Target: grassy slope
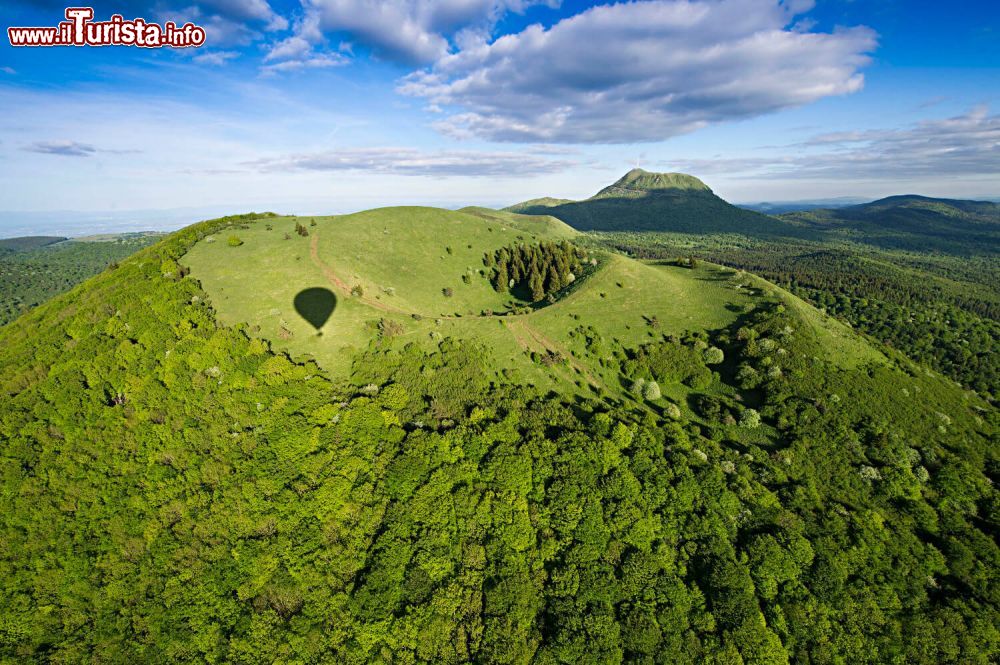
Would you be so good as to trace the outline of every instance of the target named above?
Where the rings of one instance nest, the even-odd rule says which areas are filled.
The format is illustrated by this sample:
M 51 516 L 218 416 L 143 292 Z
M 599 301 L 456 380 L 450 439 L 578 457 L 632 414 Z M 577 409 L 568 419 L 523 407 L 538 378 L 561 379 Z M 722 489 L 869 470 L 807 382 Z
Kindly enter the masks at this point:
M 823 314 L 820 310 L 782 288 L 753 275 L 749 281 L 759 288 L 770 290 L 781 299 L 784 303 L 808 328 L 810 337 L 828 353 L 827 358 L 842 367 L 850 369 L 870 363 L 883 363 L 888 361 L 885 355 L 851 330 L 848 326 L 832 317 Z
M 183 259 L 211 297 L 223 324 L 249 323 L 281 350 L 310 355 L 335 376 L 346 377 L 353 358 L 378 336 L 377 322 L 384 317 L 402 324 L 401 342 L 415 342 L 428 348 L 441 336 L 479 341 L 493 353 L 491 367 L 514 372 L 516 380 L 563 392 L 586 392 L 593 386 L 620 395 L 623 380 L 584 353 L 580 339 L 570 334 L 580 326 L 593 326 L 605 340 L 633 348 L 657 336 L 723 328 L 733 323 L 755 296 L 755 289 L 734 289 L 733 272 L 707 263 L 695 270 L 641 263 L 618 255 L 606 255 L 596 272 L 556 304 L 521 316 L 481 316 L 483 309 L 503 310 L 512 298 L 496 293 L 480 273 L 482 253 L 519 241 L 569 238 L 577 233 L 556 219 L 474 209 L 455 212 L 426 208 L 386 208 L 345 216 L 308 219 L 280 218 L 255 222 L 247 229 L 235 231 L 244 244 L 232 248 L 227 242 L 229 231 L 198 243 Z M 821 337 L 833 360 L 848 368 L 882 356 L 843 327 L 786 293 L 778 292 Z M 294 294 L 309 287 L 327 287 L 336 293 L 337 307 L 319 336 L 294 310 Z M 548 368 L 531 361 L 529 351 L 555 351 L 572 356 L 567 364 Z M 775 287 L 746 275 L 741 282 L 762 289 Z M 296 222 L 305 223 L 311 234 L 306 238 L 293 233 Z M 349 290 L 359 284 L 365 292 L 362 297 L 351 296 Z M 460 277 L 472 268 L 471 284 L 465 284 Z M 441 294 L 444 286 L 455 290 L 451 298 Z M 659 323 L 655 330 L 647 320 L 654 315 Z
M 503 209 L 508 212 L 519 213 L 531 209 L 535 209 L 543 207 L 551 207 L 574 202 L 570 199 L 564 199 L 548 197 L 541 197 L 543 198 L 531 199 L 515 204 Z

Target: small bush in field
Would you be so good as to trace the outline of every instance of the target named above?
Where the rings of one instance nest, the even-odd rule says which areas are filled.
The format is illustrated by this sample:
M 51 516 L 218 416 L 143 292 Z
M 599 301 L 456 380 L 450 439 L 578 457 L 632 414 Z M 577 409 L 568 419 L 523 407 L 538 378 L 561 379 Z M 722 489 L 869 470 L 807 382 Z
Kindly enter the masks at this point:
M 661 398 L 661 389 L 656 381 L 651 380 L 645 383 L 642 390 L 642 394 L 645 399 L 650 401 L 654 401 Z
M 704 351 L 704 360 L 706 364 L 721 364 L 724 360 L 724 352 L 719 347 L 712 346 Z

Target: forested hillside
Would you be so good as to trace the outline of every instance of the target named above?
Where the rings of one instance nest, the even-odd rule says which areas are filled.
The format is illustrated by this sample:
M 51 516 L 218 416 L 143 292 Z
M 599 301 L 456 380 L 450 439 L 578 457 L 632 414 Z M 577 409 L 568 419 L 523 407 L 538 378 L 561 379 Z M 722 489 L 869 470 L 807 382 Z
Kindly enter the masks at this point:
M 937 252 L 966 256 L 990 256 L 995 259 L 1000 252 L 1000 203 L 943 199 L 911 195 L 889 197 L 869 203 L 833 209 L 822 209 L 784 214 L 779 217 L 794 223 L 802 223 L 823 231 L 829 239 L 844 239 L 858 241 L 886 249 L 926 252 Z
M 585 252 L 564 240 L 561 244 L 547 242 L 532 246 L 522 244 L 512 247 L 505 247 L 492 253 L 485 253 L 483 262 L 490 271 L 489 278 L 495 290 L 502 293 L 510 291 L 524 293 L 524 299 L 539 302 L 548 297 L 554 302 L 555 296 L 559 291 L 575 282 L 578 275 L 582 275 L 585 268 L 597 264 L 597 259 L 588 259 Z
M 42 236 L 4 239 L 0 241 L 0 325 L 7 323 L 26 311 L 69 289 L 104 269 L 111 263 L 122 259 L 158 240 L 159 234 L 135 233 L 97 239 L 68 240 L 64 238 Z
M 641 258 L 683 262 L 692 255 L 759 274 L 912 358 L 993 399 L 1000 393 L 1000 274 L 995 259 L 985 256 L 965 257 L 872 249 L 854 244 L 799 241 L 772 241 L 735 236 L 704 237 L 675 234 L 606 234 L 597 240 Z
M 620 179 L 586 200 L 540 199 L 517 204 L 504 210 L 532 215 L 551 215 L 579 230 L 616 231 L 668 231 L 694 233 L 739 233 L 802 237 L 811 234 L 803 225 L 734 206 L 717 196 L 701 181 L 689 175 L 673 173 L 652 173 L 639 169 L 634 169 Z
M 696 178 L 684 174 L 647 172 L 636 168 L 589 199 L 577 203 L 545 198 L 511 207 L 527 214 L 552 215 L 595 235 L 598 246 L 609 246 L 639 258 L 668 260 L 675 265 L 688 265 L 691 256 L 754 272 L 781 285 L 848 324 L 993 400 L 1000 391 L 1000 275 L 996 266 L 1000 250 L 1000 203 L 932 198 L 912 195 L 894 196 L 859 205 L 791 212 L 774 217 L 730 206 Z
M 67 238 L 59 236 L 23 236 L 25 237 L 6 238 L 0 239 L 0 255 L 9 252 L 26 251 L 47 246 L 67 240 Z
M 752 275 L 732 270 L 649 266 L 612 256 L 574 292 L 524 314 L 470 316 L 464 309 L 501 298 L 483 272 L 462 283 L 467 258 L 510 245 L 503 234 L 549 233 L 517 217 L 470 217 L 419 209 L 391 209 L 356 218 L 305 220 L 250 215 L 206 222 L 180 231 L 0 329 L 0 575 L 0 655 L 16 662 L 340 662 L 991 663 L 1000 656 L 1000 578 L 997 412 L 988 403 L 893 352 L 887 358 L 801 302 Z M 336 293 L 368 336 L 351 354 L 348 372 L 329 354 L 321 363 L 277 350 L 307 341 L 281 338 L 266 308 L 241 309 L 219 273 L 210 292 L 197 281 L 208 257 L 222 255 L 272 289 L 303 267 L 312 246 L 327 274 L 357 277 L 358 295 Z M 328 241 L 338 224 L 411 259 L 394 295 L 371 286 L 392 279 Z M 563 357 L 497 373 L 500 338 L 461 332 L 533 329 L 554 353 L 559 330 Z M 439 324 L 413 318 L 405 307 L 441 307 L 462 298 L 463 316 Z M 416 218 L 452 231 L 443 248 L 440 235 L 399 238 Z M 531 367 L 558 378 L 549 383 L 521 381 Z M 218 310 L 245 315 L 245 323 L 219 324 Z M 335 312 L 331 332 L 355 325 Z M 254 260 L 269 247 L 275 251 L 273 264 Z M 312 349 L 335 342 L 312 332 Z M 384 266 L 403 265 L 389 251 Z M 455 278 L 452 297 L 440 291 Z
M 941 199 L 911 195 L 894 196 L 859 205 L 804 210 L 772 216 L 730 204 L 693 176 L 677 173 L 653 173 L 634 168 L 620 179 L 588 199 L 577 201 L 546 198 L 523 202 L 505 209 L 524 214 L 555 216 L 578 230 L 609 232 L 662 232 L 706 236 L 733 234 L 775 242 L 849 242 L 889 251 L 931 252 L 962 256 L 996 257 L 1000 252 L 1000 203 Z

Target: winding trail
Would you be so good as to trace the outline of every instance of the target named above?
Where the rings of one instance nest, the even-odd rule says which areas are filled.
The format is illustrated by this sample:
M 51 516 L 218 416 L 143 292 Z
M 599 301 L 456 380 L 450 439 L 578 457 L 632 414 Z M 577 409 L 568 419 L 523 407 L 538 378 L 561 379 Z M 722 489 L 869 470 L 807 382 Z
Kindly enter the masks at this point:
M 567 359 L 570 366 L 586 378 L 591 385 L 603 389 L 603 385 L 569 350 L 547 337 L 541 333 L 522 318 L 523 319 L 511 323 L 510 327 L 517 326 L 529 335 L 531 339 L 548 351 L 556 353 Z
M 319 235 L 315 230 L 311 235 L 310 246 L 310 257 L 313 262 L 323 273 L 332 286 L 345 297 L 353 297 L 372 307 L 383 311 L 396 313 L 404 315 L 413 315 L 414 313 L 387 304 L 366 296 L 356 296 L 351 293 L 351 288 L 327 265 L 320 258 L 318 249 Z

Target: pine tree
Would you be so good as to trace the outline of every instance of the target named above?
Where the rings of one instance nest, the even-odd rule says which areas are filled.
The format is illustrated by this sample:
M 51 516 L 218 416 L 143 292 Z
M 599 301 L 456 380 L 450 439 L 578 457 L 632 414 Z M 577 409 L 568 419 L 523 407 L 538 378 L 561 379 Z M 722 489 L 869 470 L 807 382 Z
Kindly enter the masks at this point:
M 508 290 L 508 286 L 510 278 L 507 269 L 507 263 L 500 263 L 496 269 L 494 281 L 494 289 L 500 293 L 506 293 Z
M 531 291 L 533 301 L 536 302 L 540 301 L 544 298 L 545 294 L 544 284 L 541 275 L 537 272 L 532 272 L 529 279 L 529 287 Z
M 563 284 L 559 274 L 558 269 L 554 263 L 550 263 L 549 266 L 547 279 L 546 290 L 549 293 L 554 293 L 560 290 L 563 286 Z

